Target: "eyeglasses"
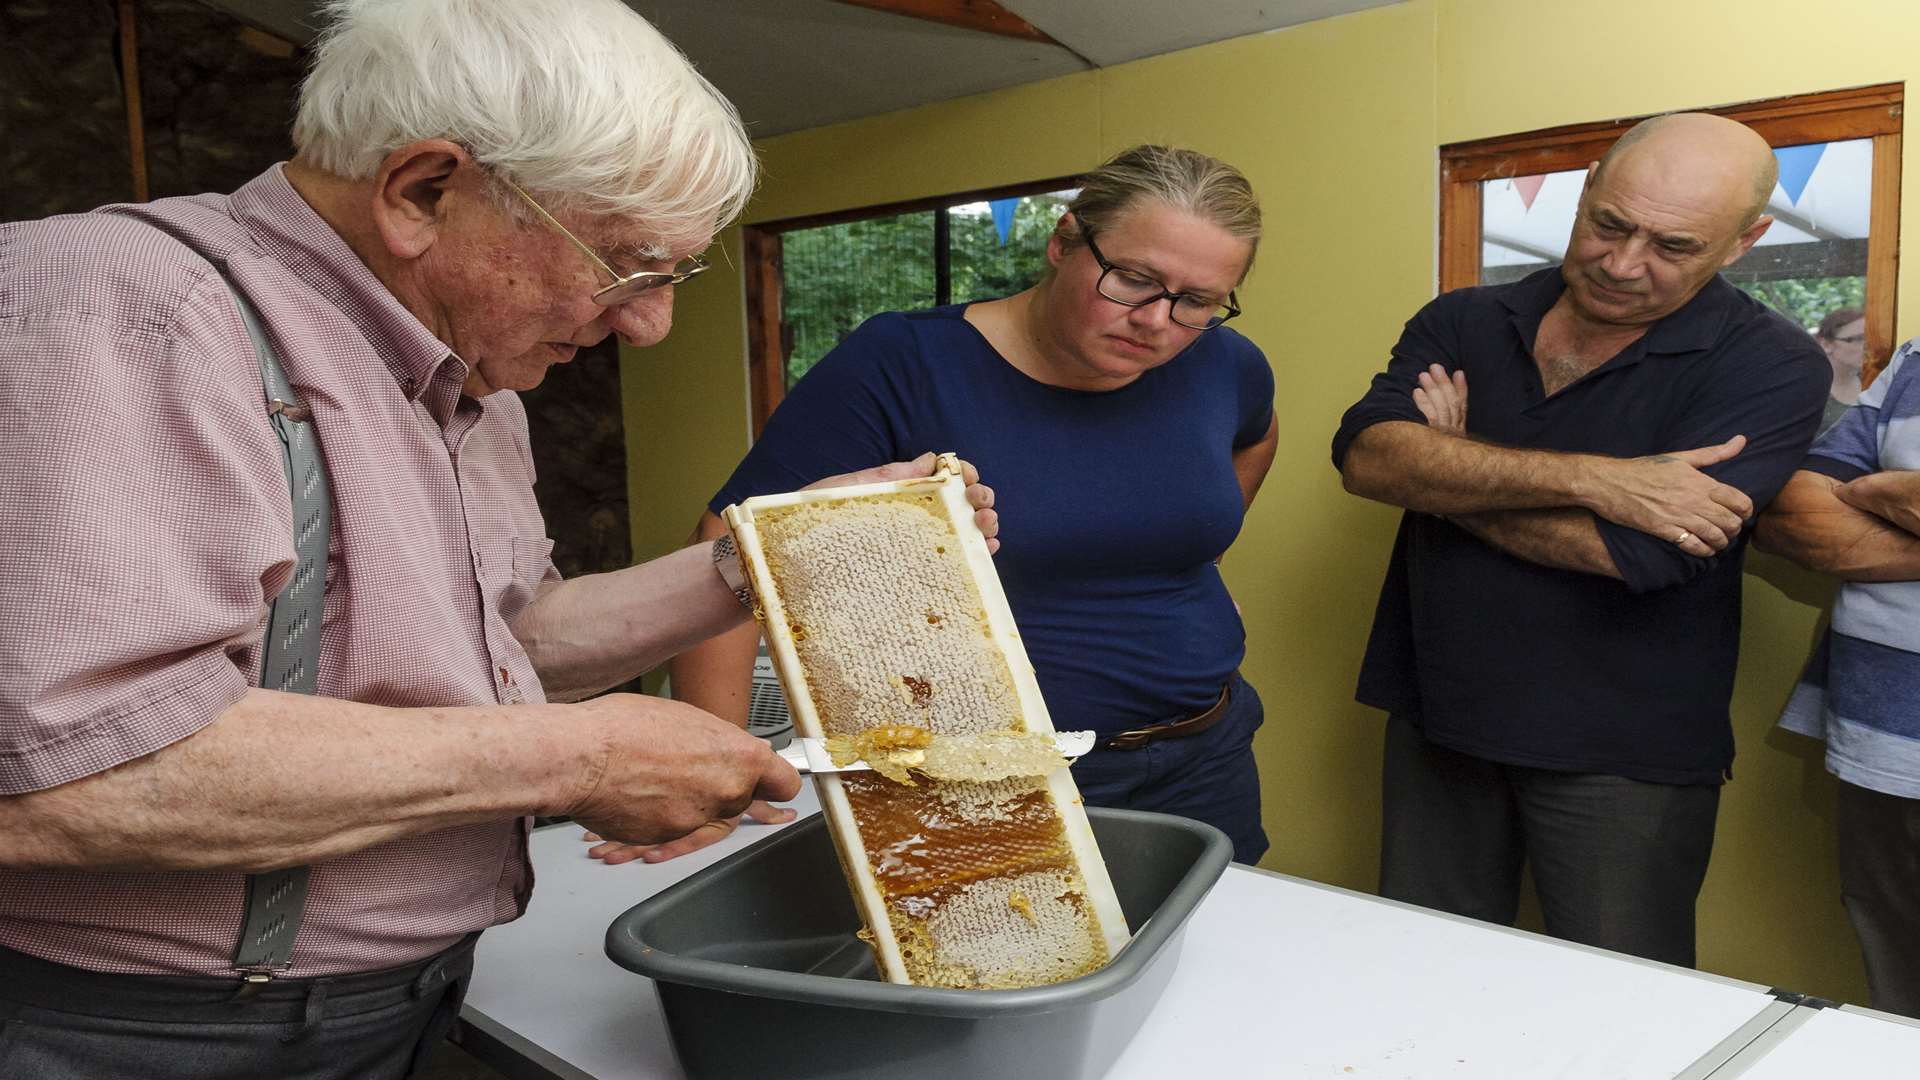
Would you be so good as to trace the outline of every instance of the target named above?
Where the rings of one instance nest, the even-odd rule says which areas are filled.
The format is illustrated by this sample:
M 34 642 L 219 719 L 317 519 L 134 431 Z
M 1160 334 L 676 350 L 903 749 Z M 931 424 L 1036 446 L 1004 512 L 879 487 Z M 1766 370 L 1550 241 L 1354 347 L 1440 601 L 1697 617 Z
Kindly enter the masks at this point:
M 1170 317 L 1176 324 L 1200 331 L 1209 330 L 1240 314 L 1235 293 L 1231 290 L 1227 300 L 1222 301 L 1187 293 L 1178 293 L 1166 290 L 1161 282 L 1130 269 L 1110 263 L 1097 248 L 1091 232 L 1081 222 L 1081 232 L 1093 257 L 1103 271 L 1096 287 L 1102 297 L 1129 307 L 1144 307 L 1165 299 L 1170 301 Z
M 710 264 L 701 256 L 695 255 L 682 260 L 670 272 L 640 271 L 624 275 L 617 272 L 588 245 L 577 237 L 529 195 L 505 177 L 499 177 L 500 181 L 529 205 L 543 219 L 586 256 L 613 281 L 592 295 L 593 302 L 604 307 L 617 306 L 653 289 L 682 283 L 708 269 Z

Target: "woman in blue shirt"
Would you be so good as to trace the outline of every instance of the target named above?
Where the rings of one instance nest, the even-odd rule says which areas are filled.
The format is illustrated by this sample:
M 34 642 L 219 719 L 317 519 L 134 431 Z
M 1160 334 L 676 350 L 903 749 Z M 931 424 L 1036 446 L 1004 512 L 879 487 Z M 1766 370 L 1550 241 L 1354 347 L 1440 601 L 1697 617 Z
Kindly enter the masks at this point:
M 1266 848 L 1251 740 L 1263 717 L 1257 694 L 1237 675 L 1245 644 L 1242 623 L 1217 570 L 1272 459 L 1276 438 L 1271 371 L 1258 348 L 1223 323 L 1239 313 L 1234 291 L 1252 263 L 1260 232 L 1259 207 L 1247 180 L 1227 163 L 1190 151 L 1143 145 L 1124 152 L 1088 176 L 1048 243 L 1050 271 L 1040 283 L 1010 298 L 872 318 L 817 364 L 790 392 L 701 522 L 700 536 L 720 535 L 719 510 L 754 495 L 787 491 L 870 462 L 951 450 L 976 465 L 998 494 L 1001 546 L 995 563 L 1056 728 L 1100 732 L 1100 747 L 1074 764 L 1074 775 L 1087 803 L 1177 813 L 1209 822 L 1229 833 L 1238 860 L 1253 863 Z M 744 725 L 755 634 L 751 626 L 675 660 L 675 695 Z M 612 861 L 666 858 L 726 833 L 733 823 L 721 822 L 691 839 L 644 852 L 604 845 L 594 851 Z

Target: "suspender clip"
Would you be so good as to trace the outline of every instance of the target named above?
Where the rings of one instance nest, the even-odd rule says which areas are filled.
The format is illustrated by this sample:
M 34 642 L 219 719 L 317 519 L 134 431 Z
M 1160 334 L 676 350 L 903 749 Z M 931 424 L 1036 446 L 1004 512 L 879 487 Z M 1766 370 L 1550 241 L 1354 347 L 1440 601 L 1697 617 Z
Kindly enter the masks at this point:
M 255 966 L 236 969 L 240 977 L 240 984 L 232 1000 L 244 1000 L 253 996 L 261 989 L 274 980 L 275 972 L 266 966 Z
M 270 398 L 268 404 L 269 415 L 283 415 L 289 420 L 301 423 L 309 422 L 312 418 L 312 410 L 307 406 L 298 402 L 289 402 L 276 398 Z

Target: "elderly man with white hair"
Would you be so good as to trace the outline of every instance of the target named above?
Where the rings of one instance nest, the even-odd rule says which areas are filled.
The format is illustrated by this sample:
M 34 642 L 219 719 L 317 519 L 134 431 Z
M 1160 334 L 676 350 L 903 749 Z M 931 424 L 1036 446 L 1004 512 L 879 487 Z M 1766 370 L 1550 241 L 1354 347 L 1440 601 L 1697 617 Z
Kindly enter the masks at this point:
M 611 839 L 657 844 L 799 788 L 796 774 L 758 739 L 690 705 L 601 691 L 748 617 L 727 545 L 699 545 L 617 573 L 561 581 L 536 504 L 525 414 L 515 394 L 610 333 L 646 346 L 668 333 L 674 287 L 705 268 L 698 254 L 749 196 L 757 165 L 736 113 L 657 32 L 617 0 L 349 0 L 332 5 L 293 131 L 298 154 L 235 191 L 0 226 L 0 869 L 0 1074 L 25 1077 L 405 1077 L 453 1020 L 477 933 L 522 913 L 531 889 L 524 816 L 569 813 Z M 866 480 L 928 473 L 931 459 L 859 473 Z M 990 491 L 969 492 L 991 536 Z

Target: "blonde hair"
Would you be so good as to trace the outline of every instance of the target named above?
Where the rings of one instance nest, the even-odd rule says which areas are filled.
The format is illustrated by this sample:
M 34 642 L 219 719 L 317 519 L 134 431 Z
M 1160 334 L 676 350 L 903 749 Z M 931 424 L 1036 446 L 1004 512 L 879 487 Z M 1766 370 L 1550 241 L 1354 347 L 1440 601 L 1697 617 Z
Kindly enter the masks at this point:
M 542 195 L 549 208 L 635 219 L 665 248 L 699 242 L 738 215 L 756 183 L 758 164 L 737 112 L 663 35 L 619 0 L 332 0 L 324 6 L 329 22 L 315 47 L 313 66 L 303 85 L 292 137 L 301 159 L 320 169 L 352 180 L 372 177 L 388 153 L 415 140 L 445 138 L 466 148 L 478 164 Z
M 1155 201 L 1198 217 L 1249 243 L 1249 271 L 1262 234 L 1260 203 L 1246 177 L 1233 165 L 1196 151 L 1145 143 L 1120 152 L 1097 169 L 1083 176 L 1079 192 L 1068 206 L 1069 214 L 1056 231 L 1069 249 L 1085 241 L 1080 229 L 1096 233 L 1105 231 L 1141 202 Z

